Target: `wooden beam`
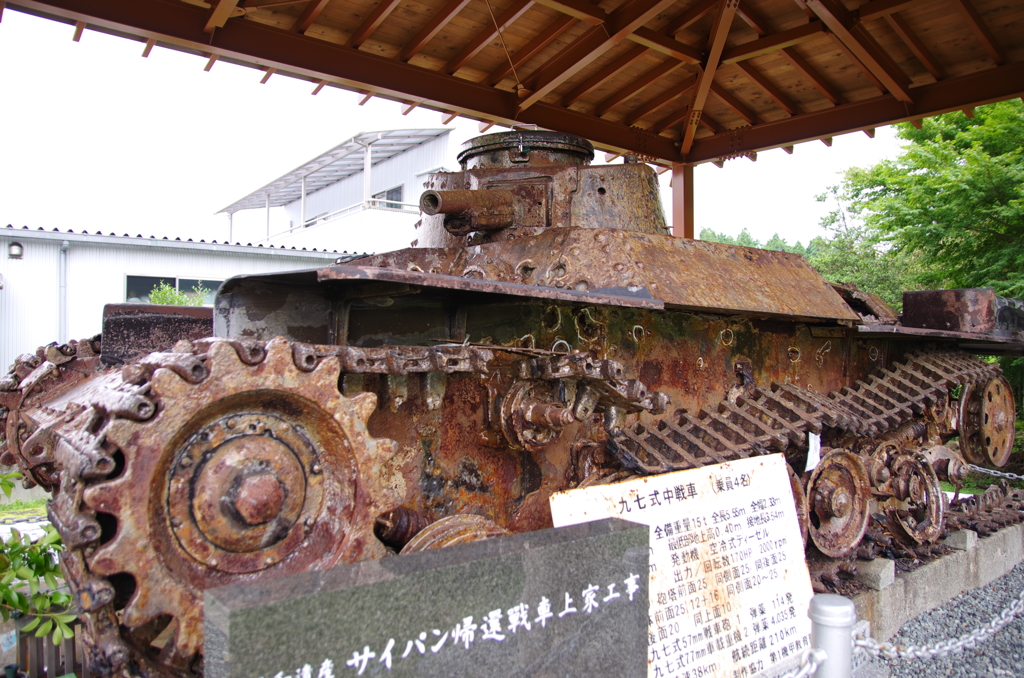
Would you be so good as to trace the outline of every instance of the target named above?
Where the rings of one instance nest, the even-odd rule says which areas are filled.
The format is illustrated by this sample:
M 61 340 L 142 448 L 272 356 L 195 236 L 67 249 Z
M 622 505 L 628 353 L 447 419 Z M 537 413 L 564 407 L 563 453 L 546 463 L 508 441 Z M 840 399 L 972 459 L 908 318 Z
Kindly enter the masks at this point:
M 730 64 L 764 55 L 791 47 L 806 42 L 818 39 L 826 35 L 825 26 L 819 21 L 814 21 L 755 40 L 724 50 L 721 60 L 722 64 Z
M 880 18 L 902 10 L 910 8 L 911 6 L 925 2 L 934 2 L 934 0 L 872 0 L 862 5 L 856 12 L 860 21 L 866 21 L 871 19 Z
M 203 30 L 207 33 L 211 33 L 217 28 L 222 28 L 230 17 L 233 15 L 240 0 L 212 0 L 214 3 L 211 11 Z
M 805 75 L 818 90 L 833 104 L 838 105 L 845 102 L 840 93 L 818 73 L 795 49 L 788 48 L 783 50 L 784 53 L 794 66 Z
M 310 1 L 295 22 L 293 26 L 293 30 L 299 33 L 304 34 L 313 24 L 323 11 L 330 0 L 310 0 Z
M 486 29 L 480 32 L 444 66 L 445 73 L 454 74 L 459 70 L 471 59 L 487 46 L 490 41 L 499 36 L 499 31 L 504 29 L 518 19 L 534 4 L 534 0 L 517 0 L 496 18 L 497 28 L 492 24 Z
M 760 124 L 762 121 L 757 114 L 748 108 L 741 102 L 717 83 L 712 82 L 711 87 L 711 92 L 717 96 L 728 107 L 749 124 Z
M 315 87 L 311 93 L 311 95 L 315 96 L 328 84 L 328 80 L 320 80 Z
M 647 53 L 648 49 L 641 45 L 637 45 L 618 58 L 613 61 L 564 96 L 561 102 L 562 107 L 568 107 L 598 87 L 610 78 L 637 61 Z
M 834 34 L 828 35 L 835 45 L 868 79 L 881 94 L 887 91 L 883 84 L 878 79 L 842 41 Z
M 156 43 L 156 39 L 151 38 L 147 40 L 146 44 L 142 53 L 142 58 L 148 58 L 150 55 L 152 50 Z
M 204 72 L 209 72 L 213 66 L 219 58 L 219 54 L 214 53 L 210 55 L 206 64 L 204 68 Z
M 454 119 L 458 117 L 458 113 L 448 112 L 442 112 L 442 124 L 447 125 L 451 123 Z
M 915 128 L 920 130 L 922 128 L 923 124 L 923 119 L 913 119 L 909 121 Z
M 790 115 L 794 115 L 798 113 L 796 104 L 790 99 L 750 63 L 745 61 L 735 62 L 735 66 L 739 69 L 753 82 L 769 95 L 775 102 L 779 106 Z
M 881 83 L 886 89 L 900 100 L 909 103 L 913 101 L 909 93 L 911 79 L 892 60 L 864 27 L 859 24 L 855 16 L 838 0 L 804 0 L 805 4 L 815 13 L 828 28 Z
M 623 120 L 623 124 L 627 125 L 631 125 L 663 107 L 679 97 L 683 96 L 692 89 L 696 84 L 696 76 L 686 81 L 675 87 L 668 89 L 644 104 L 631 111 Z
M 757 161 L 758 157 L 758 155 L 756 151 L 751 151 L 745 154 L 745 155 L 750 161 L 755 162 Z
M 832 147 L 833 143 L 833 137 L 829 136 L 827 137 L 823 137 L 820 139 L 824 145 L 828 147 Z
M 517 68 L 545 48 L 559 36 L 575 24 L 576 20 L 569 16 L 561 16 L 550 24 L 540 33 L 512 55 L 510 64 L 508 60 L 488 75 L 484 82 L 494 87 Z
M 900 15 L 896 13 L 886 14 L 885 19 L 888 24 L 907 46 L 935 80 L 942 80 L 944 75 L 935 58 Z
M 275 73 L 277 69 L 272 67 L 266 69 L 266 72 L 262 79 L 261 78 L 260 84 L 266 84 L 269 80 L 271 76 Z
M 73 35 L 73 42 L 79 42 L 86 26 L 86 22 L 82 21 L 77 21 L 75 24 L 75 29 Z
M 449 0 L 431 19 L 402 49 L 399 56 L 399 60 L 407 62 L 420 52 L 427 43 L 439 32 L 443 29 L 446 24 L 468 4 L 470 0 Z
M 672 234 L 677 237 L 694 239 L 694 188 L 693 165 L 689 164 L 672 164 L 672 171 Z
M 674 60 L 667 60 L 631 83 L 603 100 L 596 106 L 593 112 L 595 116 L 600 117 L 629 98 L 635 95 L 681 66 L 681 62 Z
M 876 131 L 875 128 L 868 128 L 863 130 L 864 133 L 870 138 L 874 139 Z
M 1024 61 L 915 87 L 915 103 L 910 105 L 899 101 L 889 94 L 764 123 L 725 134 L 698 139 L 686 160 L 697 164 L 747 150 L 764 150 L 790 144 L 922 118 L 1024 95 Z
M 750 7 L 748 2 L 740 0 L 737 10 L 737 15 L 746 23 L 761 37 L 768 35 L 771 32 L 765 19 L 758 14 Z
M 0 0 L 0 22 L 2 22 L 4 8 L 5 4 L 4 0 Z
M 419 104 L 419 102 L 408 102 L 403 105 L 401 115 L 406 116 L 414 110 Z
M 702 0 L 685 11 L 666 25 L 661 31 L 664 34 L 673 36 L 689 27 L 698 21 L 714 9 L 718 0 Z
M 699 123 L 714 134 L 719 134 L 728 130 L 711 116 L 705 112 L 701 116 Z
M 370 92 L 364 95 L 362 99 L 358 103 L 358 105 L 361 106 L 365 105 L 368 101 L 374 97 L 374 93 Z
M 605 22 L 607 17 L 607 13 L 595 4 L 591 4 L 585 0 L 535 0 L 539 4 L 555 10 L 565 15 L 592 25 L 599 25 Z
M 626 37 L 630 40 L 648 48 L 679 60 L 684 63 L 696 65 L 702 63 L 703 55 L 697 50 L 661 32 L 652 30 L 645 27 L 640 27 Z
M 952 0 L 954 7 L 974 31 L 977 37 L 996 65 L 1001 65 L 1006 62 L 1006 56 L 980 15 L 970 0 Z
M 520 102 L 518 113 L 539 102 L 565 81 L 569 79 L 639 28 L 672 5 L 677 0 L 634 0 L 610 14 L 604 25 L 592 27 L 564 50 L 537 69 L 526 85 L 529 94 Z
M 622 157 L 622 154 L 618 153 L 605 153 L 604 160 L 605 164 L 609 164 L 619 157 Z
M 739 0 L 721 0 L 716 10 L 715 16 L 708 39 L 708 53 L 705 67 L 699 74 L 696 89 L 691 107 L 691 115 L 684 128 L 680 151 L 685 156 L 691 150 L 700 117 L 702 112 L 721 58 Z
M 374 8 L 355 31 L 351 34 L 346 44 L 346 47 L 357 48 L 365 42 L 376 30 L 387 17 L 398 5 L 401 0 L 380 0 Z
M 795 147 L 793 145 L 789 145 L 787 146 L 783 146 L 781 147 L 787 154 L 792 155 Z
M 962 109 L 965 116 L 971 119 L 975 119 L 976 110 L 973 107 L 969 108 Z
M 478 122 L 478 133 L 482 134 L 488 131 L 490 128 L 494 126 L 494 122 Z

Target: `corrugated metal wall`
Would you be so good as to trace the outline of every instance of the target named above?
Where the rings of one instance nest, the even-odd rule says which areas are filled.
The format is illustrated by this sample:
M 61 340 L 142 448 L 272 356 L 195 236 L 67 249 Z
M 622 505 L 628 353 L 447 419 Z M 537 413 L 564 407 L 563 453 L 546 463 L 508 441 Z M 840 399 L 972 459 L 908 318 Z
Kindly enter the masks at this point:
M 334 255 L 312 256 L 285 256 L 238 248 L 204 249 L 140 244 L 125 245 L 122 240 L 93 235 L 86 239 L 79 236 L 68 241 L 67 319 L 68 338 L 76 339 L 93 335 L 101 331 L 103 305 L 125 302 L 126 275 L 213 280 L 224 280 L 234 275 L 310 268 L 331 263 Z M 58 287 L 60 240 L 33 238 L 31 232 L 0 232 L 0 273 L 3 277 L 3 288 L 0 292 L 0 373 L 4 373 L 17 355 L 58 339 L 59 291 Z M 23 259 L 8 258 L 8 244 L 15 240 L 24 246 Z
M 371 195 L 399 186 L 403 186 L 403 203 L 417 203 L 426 177 L 422 173 L 443 166 L 448 157 L 449 134 L 443 134 L 373 166 L 371 173 Z M 306 204 L 306 219 L 348 207 L 363 200 L 363 174 L 360 172 L 307 195 Z M 296 227 L 301 224 L 301 201 L 295 201 L 285 206 L 288 220 Z M 327 244 L 332 249 L 353 249 L 343 240 Z

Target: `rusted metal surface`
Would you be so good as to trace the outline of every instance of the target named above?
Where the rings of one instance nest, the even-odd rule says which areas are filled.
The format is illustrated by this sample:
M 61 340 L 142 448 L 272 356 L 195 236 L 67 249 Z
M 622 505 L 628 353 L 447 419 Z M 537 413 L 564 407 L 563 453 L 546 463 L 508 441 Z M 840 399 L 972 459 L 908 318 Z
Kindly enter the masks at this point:
M 1024 332 L 1024 305 L 1018 300 L 999 297 L 990 289 L 958 289 L 904 292 L 902 322 L 904 326 L 956 332 L 989 334 L 1008 338 L 1015 333 Z
M 109 364 L 122 364 L 134 361 L 149 353 L 169 350 L 178 340 L 185 339 L 195 340 L 213 335 L 213 309 L 206 307 L 190 307 L 124 303 L 104 305 L 102 333 L 103 339 L 103 360 Z
M 232 278 L 221 287 L 213 317 L 217 338 L 183 341 L 114 369 L 101 367 L 98 340 L 48 346 L 21 357 L 0 382 L 0 452 L 55 495 L 48 512 L 67 544 L 63 566 L 83 612 L 86 659 L 100 675 L 194 678 L 201 672 L 201 599 L 204 588 L 550 527 L 549 498 L 553 492 L 771 453 L 784 454 L 817 590 L 836 590 L 855 569 L 853 558 L 931 554 L 947 526 L 992 527 L 1010 519 L 1006 492 L 946 508 L 937 482 L 963 483 L 968 460 L 1002 464 L 1012 443 L 1014 402 L 997 366 L 957 349 L 958 344 L 1023 349 L 1024 340 L 1012 333 L 905 327 L 878 298 L 848 286 L 832 287 L 796 255 L 666 237 L 649 170 L 634 164 L 590 168 L 587 142 L 541 132 L 514 132 L 469 142 L 462 172 L 433 174 L 427 182 L 440 209 L 424 218 L 422 247 L 363 258 L 316 270 Z M 446 229 L 441 203 L 455 197 L 468 223 Z M 821 447 L 820 462 L 811 452 L 811 435 Z

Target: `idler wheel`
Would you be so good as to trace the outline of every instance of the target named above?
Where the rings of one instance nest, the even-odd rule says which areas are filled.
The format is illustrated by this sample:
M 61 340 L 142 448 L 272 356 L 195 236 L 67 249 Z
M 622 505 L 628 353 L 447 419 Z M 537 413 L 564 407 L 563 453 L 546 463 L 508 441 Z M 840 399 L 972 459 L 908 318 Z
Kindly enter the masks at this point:
M 933 543 L 941 536 L 946 504 L 935 469 L 924 455 L 919 452 L 897 454 L 889 464 L 892 476 L 886 488 L 893 496 L 880 504 L 887 518 L 892 532 L 908 545 Z
M 810 537 L 817 548 L 824 554 L 831 557 L 841 557 L 853 551 L 861 540 L 867 528 L 869 513 L 870 481 L 864 465 L 857 455 L 847 450 L 840 449 L 829 453 L 816 467 L 808 483 L 807 489 Z
M 787 463 L 786 467 L 789 477 L 798 519 L 799 528 L 804 546 L 806 549 L 810 522 L 806 492 L 798 476 L 791 466 Z
M 492 537 L 510 535 L 509 531 L 501 527 L 489 519 L 482 516 L 467 514 L 461 514 L 443 518 L 427 526 L 408 542 L 401 551 L 402 555 L 428 550 L 436 549 L 484 540 Z
M 959 428 L 961 450 L 970 463 L 980 465 L 987 464 L 999 467 L 1005 465 L 1011 452 L 1014 438 L 1015 404 L 1011 388 L 1005 377 L 999 376 L 983 384 L 971 383 L 964 388 L 960 405 Z

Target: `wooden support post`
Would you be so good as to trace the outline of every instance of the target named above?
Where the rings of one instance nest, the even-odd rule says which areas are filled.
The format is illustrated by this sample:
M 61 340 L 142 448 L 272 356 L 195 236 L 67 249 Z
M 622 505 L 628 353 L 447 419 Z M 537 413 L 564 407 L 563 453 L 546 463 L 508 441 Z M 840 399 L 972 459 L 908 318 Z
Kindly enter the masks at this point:
M 694 231 L 694 195 L 693 164 L 672 164 L 672 231 L 675 236 L 691 239 L 695 238 Z
M 152 50 L 155 45 L 156 40 L 152 38 L 147 41 L 145 47 L 142 53 L 142 58 L 148 58 Z
M 314 96 L 318 94 L 326 85 L 328 81 L 326 80 L 320 80 L 313 91 L 310 93 Z
M 81 38 L 86 25 L 85 21 L 78 21 L 75 25 L 75 29 L 73 37 L 73 42 L 79 42 Z

